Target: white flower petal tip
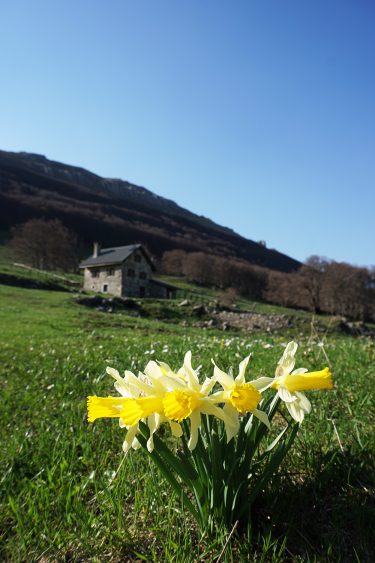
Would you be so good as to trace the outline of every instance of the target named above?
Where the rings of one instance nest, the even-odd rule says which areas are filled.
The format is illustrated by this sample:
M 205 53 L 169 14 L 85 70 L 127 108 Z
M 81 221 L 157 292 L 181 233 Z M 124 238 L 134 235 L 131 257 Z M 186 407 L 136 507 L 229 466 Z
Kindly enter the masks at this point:
M 115 369 L 111 367 L 107 367 L 106 369 L 106 373 L 116 379 L 120 378 L 121 377 L 118 371 L 118 370 Z
M 251 357 L 251 354 L 250 354 L 242 360 L 239 365 L 239 372 L 237 377 L 236 378 L 236 382 L 245 382 L 245 374 L 247 366 Z
M 191 363 L 192 353 L 190 350 L 186 352 L 184 358 L 184 363 L 192 364 Z

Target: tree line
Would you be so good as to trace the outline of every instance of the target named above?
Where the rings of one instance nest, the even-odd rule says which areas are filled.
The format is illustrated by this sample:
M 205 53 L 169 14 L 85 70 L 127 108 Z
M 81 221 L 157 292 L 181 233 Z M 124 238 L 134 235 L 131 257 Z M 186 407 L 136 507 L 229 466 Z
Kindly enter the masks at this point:
M 183 276 L 188 280 L 203 286 L 208 286 L 242 296 L 279 305 L 342 316 L 352 319 L 375 322 L 375 267 L 371 268 L 358 267 L 315 256 L 310 257 L 300 269 L 291 273 L 285 273 L 250 264 L 244 260 L 215 255 L 205 252 L 189 252 L 185 250 L 176 249 L 164 252 L 159 262 L 159 270 L 165 274 Z M 77 236 L 58 219 L 47 220 L 41 219 L 32 219 L 12 229 L 13 238 L 11 244 L 16 259 L 39 269 L 50 270 L 75 271 L 82 256 L 82 248 Z
M 175 250 L 164 253 L 161 263 L 162 270 L 165 274 L 184 276 L 190 281 L 224 290 L 232 288 L 241 296 L 263 300 L 273 304 L 347 317 L 354 320 L 370 321 L 375 322 L 375 268 L 363 268 L 315 256 L 310 257 L 298 271 L 291 273 L 284 273 L 256 266 L 226 257 L 214 256 L 204 252 L 188 253 L 181 250 Z

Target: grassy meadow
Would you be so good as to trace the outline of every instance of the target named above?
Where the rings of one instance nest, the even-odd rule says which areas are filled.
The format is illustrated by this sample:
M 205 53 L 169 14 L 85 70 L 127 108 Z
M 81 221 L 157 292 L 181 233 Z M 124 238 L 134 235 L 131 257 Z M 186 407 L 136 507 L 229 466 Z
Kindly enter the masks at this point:
M 346 336 L 330 328 L 326 317 L 311 327 L 311 316 L 306 313 L 290 312 L 302 322 L 285 331 L 271 332 L 224 331 L 194 327 L 188 312 L 183 315 L 177 304 L 149 301 L 149 315 L 140 317 L 126 312 L 106 313 L 77 304 L 72 293 L 0 285 L 0 394 L 1 398 L 0 419 L 0 561 L 234 561 L 374 561 L 374 405 L 375 345 L 372 339 Z M 233 368 L 251 351 L 254 355 L 248 372 L 253 376 L 263 374 L 271 376 L 287 342 L 292 339 L 298 340 L 297 365 L 315 370 L 330 364 L 336 384 L 334 391 L 309 393 L 314 409 L 302 425 L 299 436 L 281 470 L 256 503 L 249 528 L 234 532 L 229 539 L 230 530 L 218 529 L 215 538 L 201 537 L 188 516 L 181 512 L 179 503 L 143 451 L 132 452 L 124 459 L 121 447 L 124 435 L 116 420 L 99 420 L 92 424 L 86 422 L 86 396 L 113 394 L 112 379 L 104 372 L 107 366 L 135 371 L 142 370 L 150 359 L 164 360 L 175 368 L 179 367 L 187 350 L 192 349 L 193 366 L 202 365 L 202 372 L 212 373 L 211 357 L 224 369 Z M 267 313 L 267 307 L 249 302 L 240 304 L 245 308 Z M 205 292 L 202 302 L 214 294 Z

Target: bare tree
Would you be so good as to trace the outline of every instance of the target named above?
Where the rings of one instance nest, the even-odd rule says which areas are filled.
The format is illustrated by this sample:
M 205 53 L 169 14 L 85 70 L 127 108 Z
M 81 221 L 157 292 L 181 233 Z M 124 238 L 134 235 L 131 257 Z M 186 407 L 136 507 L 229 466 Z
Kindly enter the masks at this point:
M 173 250 L 164 252 L 162 258 L 161 262 L 161 266 L 163 273 L 171 275 L 175 275 L 179 276 L 183 274 L 183 265 L 186 258 L 187 253 L 182 250 L 177 249 Z
M 215 287 L 224 291 L 228 288 L 233 288 L 240 295 L 256 299 L 263 299 L 279 305 L 301 308 L 315 312 L 325 312 L 330 314 L 347 316 L 353 319 L 375 320 L 375 268 L 370 270 L 332 261 L 318 256 L 311 256 L 297 272 L 287 273 L 269 270 L 236 259 L 199 252 L 188 253 L 176 250 L 163 254 L 163 268 L 169 273 L 183 275 L 189 280 L 203 285 Z
M 15 257 L 19 260 L 27 264 L 40 269 L 51 270 L 74 271 L 77 265 L 77 243 L 75 235 L 65 227 L 61 221 L 57 219 L 50 220 L 38 219 L 33 219 L 13 228 L 12 232 L 13 236 L 11 243 Z
M 298 283 L 300 306 L 311 310 L 314 312 L 318 312 L 321 308 L 321 294 L 324 283 L 324 276 L 328 263 L 327 259 L 313 255 L 307 259 L 306 264 L 298 271 L 297 276 L 299 276 Z

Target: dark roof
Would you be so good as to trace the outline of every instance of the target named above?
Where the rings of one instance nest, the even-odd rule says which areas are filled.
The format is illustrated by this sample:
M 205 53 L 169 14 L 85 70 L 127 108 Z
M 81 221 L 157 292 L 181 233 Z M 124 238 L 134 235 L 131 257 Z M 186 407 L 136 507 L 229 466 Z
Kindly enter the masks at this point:
M 141 244 L 134 244 L 132 245 L 123 246 L 119 247 L 107 248 L 100 249 L 97 257 L 90 256 L 90 257 L 82 262 L 79 266 L 80 268 L 109 265 L 120 264 L 123 262 L 132 254 L 139 248 L 149 262 L 153 269 L 155 269 L 150 257 L 147 253 L 143 248 Z

